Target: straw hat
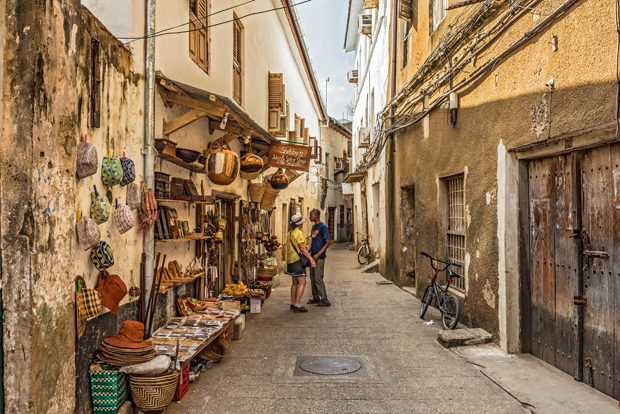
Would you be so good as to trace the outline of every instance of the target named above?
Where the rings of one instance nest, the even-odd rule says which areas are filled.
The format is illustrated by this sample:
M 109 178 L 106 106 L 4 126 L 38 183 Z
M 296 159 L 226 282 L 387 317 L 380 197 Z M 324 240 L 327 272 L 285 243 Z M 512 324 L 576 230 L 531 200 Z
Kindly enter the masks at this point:
M 291 223 L 296 224 L 294 225 L 298 226 L 306 222 L 306 218 L 303 218 L 301 214 L 295 214 L 291 219 Z

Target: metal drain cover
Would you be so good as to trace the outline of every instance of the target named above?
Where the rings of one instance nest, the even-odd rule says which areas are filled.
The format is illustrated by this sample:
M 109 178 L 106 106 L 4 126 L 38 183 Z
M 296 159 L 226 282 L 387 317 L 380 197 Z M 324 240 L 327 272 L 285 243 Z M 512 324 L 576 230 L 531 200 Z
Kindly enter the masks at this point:
M 358 360 L 348 357 L 308 357 L 300 362 L 299 366 L 302 370 L 313 374 L 324 375 L 344 375 L 353 373 L 361 369 L 362 365 Z

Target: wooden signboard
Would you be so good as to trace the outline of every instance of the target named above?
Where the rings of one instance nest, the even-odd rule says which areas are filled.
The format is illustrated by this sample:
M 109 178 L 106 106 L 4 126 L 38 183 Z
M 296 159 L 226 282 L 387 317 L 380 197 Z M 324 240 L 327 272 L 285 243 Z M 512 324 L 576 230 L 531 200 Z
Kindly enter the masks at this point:
M 284 143 L 279 142 L 271 144 L 268 160 L 268 166 L 273 167 L 307 172 L 309 170 L 312 147 L 307 145 Z

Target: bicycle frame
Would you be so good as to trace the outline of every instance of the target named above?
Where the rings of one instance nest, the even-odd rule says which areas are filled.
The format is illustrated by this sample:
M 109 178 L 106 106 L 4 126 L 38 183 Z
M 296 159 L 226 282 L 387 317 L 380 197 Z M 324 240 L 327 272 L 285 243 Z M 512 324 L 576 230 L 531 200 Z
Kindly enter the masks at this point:
M 445 298 L 448 292 L 450 285 L 452 282 L 452 272 L 447 269 L 451 266 L 461 266 L 456 263 L 448 262 L 438 259 L 434 258 L 429 255 L 421 253 L 428 257 L 431 262 L 431 266 L 435 272 L 431 281 L 430 286 L 432 286 L 432 291 L 431 301 L 433 295 L 436 299 L 437 305 L 443 313 L 445 310 L 444 304 L 445 302 Z M 447 284 L 444 289 L 437 280 L 437 275 L 442 272 L 446 272 L 446 276 Z M 434 262 L 446 264 L 443 268 L 440 266 L 434 266 Z M 439 290 L 441 293 L 441 299 L 439 294 Z

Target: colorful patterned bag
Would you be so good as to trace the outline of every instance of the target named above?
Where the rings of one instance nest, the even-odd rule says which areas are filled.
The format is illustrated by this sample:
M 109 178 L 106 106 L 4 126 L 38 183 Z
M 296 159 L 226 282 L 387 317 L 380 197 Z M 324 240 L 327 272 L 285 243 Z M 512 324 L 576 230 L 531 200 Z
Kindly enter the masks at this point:
M 134 216 L 130 207 L 122 204 L 118 206 L 118 201 L 116 201 L 116 209 L 114 213 L 114 220 L 116 224 L 118 230 L 120 234 L 123 234 L 132 228 L 135 224 Z
M 96 222 L 92 218 L 86 217 L 81 217 L 81 211 L 78 211 L 78 217 L 77 230 L 78 240 L 80 245 L 83 250 L 87 250 L 91 248 L 100 241 L 100 231 Z
M 126 374 L 120 372 L 115 368 L 105 365 L 100 366 L 91 366 L 90 372 L 91 388 L 91 395 L 93 406 L 93 410 L 94 414 L 116 414 L 120 406 L 126 399 L 128 395 L 128 378 Z M 92 369 L 95 367 L 99 369 Z
M 97 270 L 102 271 L 106 270 L 114 264 L 114 259 L 112 250 L 110 246 L 105 242 L 101 241 L 92 248 L 91 252 L 90 257 L 93 264 Z
M 78 145 L 77 157 L 76 162 L 76 168 L 77 174 L 79 178 L 84 178 L 96 174 L 98 166 L 98 162 L 97 151 L 95 146 L 91 144 L 86 142 L 87 136 L 85 133 L 83 142 Z
M 120 160 L 116 157 L 112 157 L 108 156 L 103 158 L 102 163 L 102 172 L 101 170 L 103 184 L 107 187 L 112 187 L 118 184 L 122 181 L 123 177 L 123 170 L 121 166 Z
M 121 165 L 123 173 L 123 177 L 120 183 L 121 186 L 125 186 L 129 184 L 135 180 L 135 166 L 134 162 L 130 159 L 125 157 L 124 152 L 121 161 Z
M 78 277 L 77 281 L 78 287 L 76 300 L 78 316 L 83 320 L 87 320 L 100 314 L 102 310 L 101 295 L 95 290 L 86 288 L 85 280 L 81 277 Z
M 91 193 L 91 202 L 90 215 L 93 220 L 98 224 L 104 223 L 108 220 L 110 212 L 110 204 L 106 196 L 97 192 L 96 186 L 94 186 L 94 193 Z

